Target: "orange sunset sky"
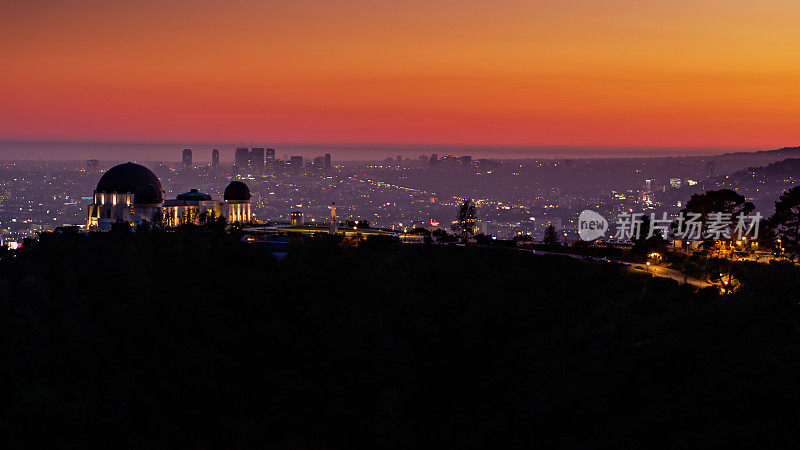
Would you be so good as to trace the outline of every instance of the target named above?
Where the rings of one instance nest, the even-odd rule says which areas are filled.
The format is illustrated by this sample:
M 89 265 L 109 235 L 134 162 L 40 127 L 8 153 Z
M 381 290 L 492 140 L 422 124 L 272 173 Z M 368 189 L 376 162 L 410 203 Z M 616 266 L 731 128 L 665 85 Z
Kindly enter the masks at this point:
M 619 146 L 770 148 L 797 144 L 800 119 L 800 4 L 795 0 L 631 1 L 627 0 L 371 1 L 350 0 L 238 1 L 75 1 L 3 0 L 0 25 L 0 140 L 19 141 L 235 142 L 252 140 L 261 142 Z

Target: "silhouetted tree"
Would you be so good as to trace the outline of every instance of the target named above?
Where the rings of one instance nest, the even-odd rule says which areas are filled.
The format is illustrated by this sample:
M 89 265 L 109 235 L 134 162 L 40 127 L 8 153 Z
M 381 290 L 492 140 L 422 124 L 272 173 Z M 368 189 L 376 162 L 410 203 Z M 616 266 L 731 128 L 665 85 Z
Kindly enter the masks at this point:
M 780 239 L 780 247 L 784 248 L 793 258 L 800 254 L 800 186 L 797 186 L 784 192 L 775 203 L 775 212 L 768 220 L 768 227 L 776 239 Z
M 165 226 L 164 221 L 164 216 L 163 211 L 160 207 L 155 213 L 153 216 L 152 220 L 154 227 L 155 228 L 160 229 L 164 227 Z
M 210 222 L 210 228 L 212 232 L 220 234 L 225 233 L 228 223 L 226 217 L 222 215 L 217 216 L 213 222 Z
M 135 228 L 137 233 L 149 233 L 154 231 L 153 228 L 154 228 L 152 222 L 151 222 L 147 220 L 142 220 Z
M 548 225 L 544 232 L 543 243 L 547 245 L 554 246 L 558 245 L 560 238 L 554 226 L 552 225 Z
M 748 214 L 753 211 L 755 207 L 752 202 L 747 202 L 743 196 L 732 190 L 728 189 L 715 190 L 708 191 L 702 194 L 694 194 L 687 203 L 684 209 L 681 210 L 682 213 L 695 213 L 700 214 L 701 230 L 701 238 L 705 238 L 708 227 L 708 220 L 709 214 L 716 213 L 725 213 L 730 214 L 734 219 L 730 227 L 729 232 L 735 226 L 736 222 L 735 218 L 739 213 Z
M 469 236 L 473 235 L 475 231 L 476 213 L 476 209 L 474 203 L 469 199 L 465 199 L 459 207 L 457 214 L 456 221 L 452 226 L 454 232 L 461 234 L 463 240 L 467 240 Z
M 651 253 L 655 252 L 663 254 L 667 251 L 667 243 L 660 232 L 654 232 L 652 236 L 647 237 L 650 233 L 651 223 L 650 217 L 645 214 L 642 219 L 638 234 L 631 236 L 631 240 L 634 244 L 631 250 L 631 256 L 638 260 L 644 258 Z
M 117 235 L 125 235 L 130 234 L 132 230 L 130 222 L 119 220 L 119 219 L 111 225 L 110 233 Z
M 186 224 L 197 224 L 199 220 L 199 213 L 197 209 L 195 208 L 187 208 L 186 213 Z

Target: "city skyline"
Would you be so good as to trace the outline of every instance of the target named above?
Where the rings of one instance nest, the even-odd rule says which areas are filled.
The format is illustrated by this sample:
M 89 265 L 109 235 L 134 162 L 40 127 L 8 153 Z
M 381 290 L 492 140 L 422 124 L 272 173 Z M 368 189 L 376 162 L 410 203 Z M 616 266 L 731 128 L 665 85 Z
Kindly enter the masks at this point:
M 387 5 L 355 0 L 343 6 L 311 0 L 290 4 L 243 1 L 225 3 L 176 1 L 158 5 L 144 2 L 9 2 L 0 23 L 0 51 L 6 64 L 0 79 L 5 108 L 0 113 L 0 141 L 231 142 L 247 139 L 294 143 L 514 146 L 626 147 L 647 156 L 649 148 L 767 148 L 793 145 L 796 137 L 797 77 L 800 66 L 795 57 L 797 6 L 785 0 L 748 4 L 716 1 L 657 4 L 628 1 L 559 3 L 511 1 L 489 4 L 470 1 L 431 4 L 412 1 Z
M 795 146 L 790 144 L 773 147 L 687 147 L 675 148 L 655 146 L 626 147 L 608 146 L 478 146 L 474 145 L 398 144 L 273 143 L 265 140 L 222 142 L 131 142 L 78 141 L 72 142 L 57 141 L 53 142 L 37 141 L 0 141 L 0 157 L 10 160 L 79 160 L 97 158 L 105 160 L 180 160 L 180 150 L 186 147 L 193 148 L 193 159 L 199 162 L 210 162 L 212 149 L 219 149 L 221 162 L 234 162 L 236 148 L 264 146 L 275 149 L 277 157 L 291 154 L 312 157 L 322 153 L 335 153 L 339 161 L 379 161 L 399 154 L 406 158 L 415 158 L 422 154 L 438 153 L 470 154 L 477 158 L 500 159 L 618 158 L 677 157 L 712 156 L 722 154 L 773 150 Z

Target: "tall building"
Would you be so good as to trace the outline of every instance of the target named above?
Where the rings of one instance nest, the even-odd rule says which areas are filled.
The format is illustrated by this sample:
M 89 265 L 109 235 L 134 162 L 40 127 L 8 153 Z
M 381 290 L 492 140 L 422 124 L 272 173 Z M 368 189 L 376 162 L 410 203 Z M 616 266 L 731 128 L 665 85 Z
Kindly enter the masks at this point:
M 293 173 L 298 174 L 303 172 L 303 160 L 302 156 L 292 156 L 291 155 L 289 164 Z
M 274 173 L 275 169 L 276 161 L 275 162 L 276 157 L 275 150 L 271 148 L 267 148 L 265 151 L 265 169 L 267 173 Z
M 185 167 L 191 167 L 192 165 L 192 149 L 187 147 L 183 149 L 182 156 L 182 166 Z
M 250 150 L 248 161 L 248 165 L 250 169 L 252 174 L 257 175 L 263 175 L 264 171 L 265 163 L 265 149 L 260 147 L 255 147 Z
M 477 225 L 478 232 L 486 236 L 496 236 L 497 232 L 497 228 L 496 223 L 490 220 L 480 220 Z
M 327 152 L 324 156 L 325 160 L 325 169 L 326 171 L 330 170 L 331 166 L 331 155 L 328 153 Z
M 249 166 L 249 148 L 243 147 L 239 147 L 241 148 L 236 148 L 235 153 L 234 168 L 236 173 L 240 175 L 247 175 Z
M 431 154 L 429 162 L 430 167 L 433 167 L 438 166 L 439 163 L 438 154 Z
M 220 160 L 220 154 L 218 149 L 212 149 L 211 163 L 211 167 L 214 169 L 218 169 Z
M 707 177 L 710 178 L 714 177 L 714 163 L 710 161 L 708 161 L 706 165 L 707 173 Z

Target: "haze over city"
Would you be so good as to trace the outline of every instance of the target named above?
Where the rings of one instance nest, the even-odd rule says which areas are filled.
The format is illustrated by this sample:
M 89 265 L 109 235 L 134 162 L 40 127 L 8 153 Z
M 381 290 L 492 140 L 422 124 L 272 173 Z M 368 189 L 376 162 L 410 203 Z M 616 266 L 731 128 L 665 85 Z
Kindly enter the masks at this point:
M 406 158 L 415 158 L 421 154 L 470 154 L 477 158 L 513 159 L 560 158 L 581 158 L 690 156 L 713 155 L 731 152 L 746 152 L 754 150 L 750 148 L 644 147 L 587 147 L 565 146 L 486 146 L 464 145 L 382 144 L 350 144 L 344 143 L 332 144 L 310 143 L 270 143 L 280 154 L 293 154 L 310 157 L 323 153 L 334 153 L 340 161 L 377 161 L 389 156 L 401 155 Z M 185 146 L 197 149 L 222 149 L 221 155 L 222 161 L 233 161 L 234 149 L 241 146 L 258 146 L 260 141 L 206 143 L 202 142 L 166 143 L 96 142 L 56 142 L 8 141 L 0 143 L 0 155 L 7 159 L 32 160 L 76 160 L 92 158 L 107 160 L 171 160 L 176 158 L 176 150 Z M 210 161 L 210 152 L 197 152 L 196 161 Z

